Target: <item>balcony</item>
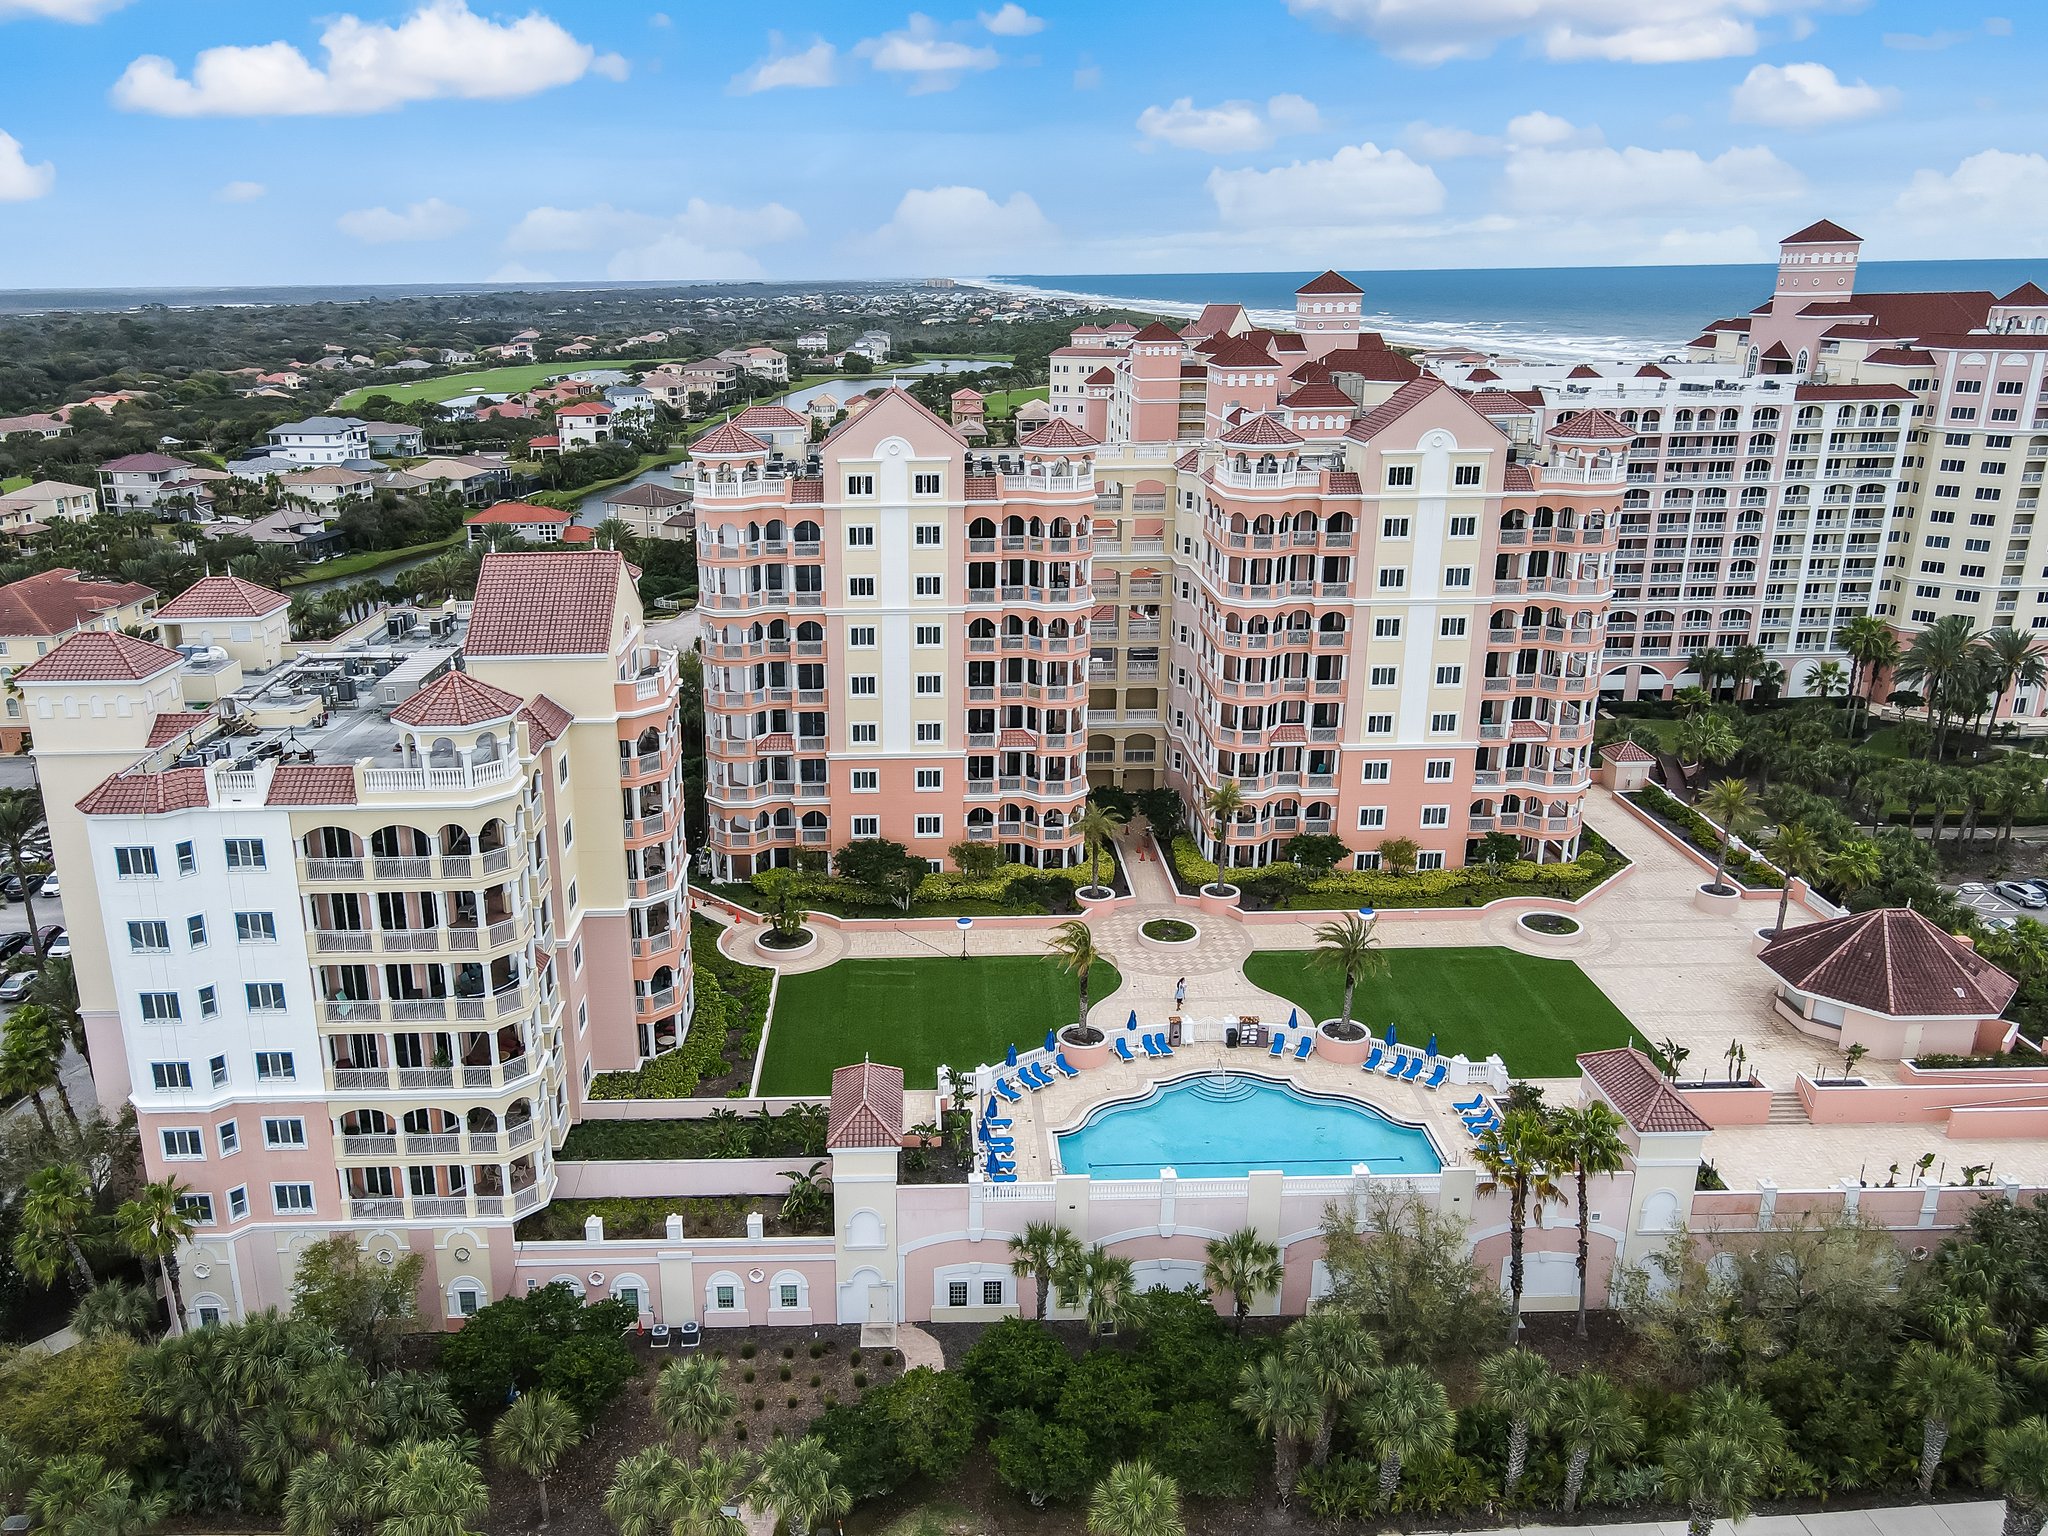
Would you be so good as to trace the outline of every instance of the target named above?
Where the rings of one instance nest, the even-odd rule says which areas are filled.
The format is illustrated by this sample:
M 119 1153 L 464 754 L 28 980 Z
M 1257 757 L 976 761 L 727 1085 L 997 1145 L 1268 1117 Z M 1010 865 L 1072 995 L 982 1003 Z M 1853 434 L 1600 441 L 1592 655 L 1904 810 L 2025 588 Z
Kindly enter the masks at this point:
M 442 1133 L 405 1133 L 341 1136 L 341 1155 L 347 1158 L 405 1159 L 494 1157 L 530 1146 L 536 1139 L 534 1122 L 528 1119 L 500 1132 L 467 1131 Z
M 532 1083 L 540 1074 L 545 1058 L 542 1052 L 534 1051 L 491 1064 L 414 1067 L 360 1067 L 328 1065 L 324 1071 L 328 1092 L 343 1094 L 392 1091 L 413 1093 L 457 1089 L 484 1091 L 512 1089 Z
M 486 996 L 450 996 L 410 999 L 334 999 L 320 1003 L 322 1025 L 359 1029 L 367 1025 L 487 1021 L 504 1021 L 521 1017 L 532 1010 L 536 993 L 529 982 L 507 987 Z
M 515 1191 L 511 1196 L 487 1195 L 349 1198 L 344 1202 L 350 1219 L 380 1221 L 486 1219 L 523 1215 L 545 1203 L 553 1183 L 551 1178 L 544 1186 L 537 1182 Z
M 523 943 L 531 925 L 524 915 L 507 918 L 485 926 L 465 925 L 411 929 L 312 929 L 309 934 L 315 954 L 413 955 L 443 953 L 470 953 L 507 948 Z
M 1091 470 L 1060 472 L 1033 469 L 1020 473 L 1006 473 L 1001 476 L 1003 490 L 1033 493 L 1095 493 L 1095 482 Z
M 666 771 L 665 759 L 660 751 L 633 756 L 620 756 L 620 773 L 622 781 L 630 783 L 662 774 Z
M 1215 482 L 1226 487 L 1244 490 L 1281 490 L 1295 488 L 1319 488 L 1321 483 L 1320 471 L 1297 468 L 1262 470 L 1241 470 L 1220 465 L 1214 471 Z

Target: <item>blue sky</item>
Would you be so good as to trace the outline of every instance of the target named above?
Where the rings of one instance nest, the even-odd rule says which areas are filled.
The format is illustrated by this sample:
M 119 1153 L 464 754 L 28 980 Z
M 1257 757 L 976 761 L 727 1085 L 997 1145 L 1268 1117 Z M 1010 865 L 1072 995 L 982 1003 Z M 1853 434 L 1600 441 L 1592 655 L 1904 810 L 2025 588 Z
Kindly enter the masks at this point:
M 918 11 L 861 0 L 764 6 L 540 0 L 536 10 L 493 9 L 489 0 L 102 0 L 0 0 L 0 287 L 623 278 L 673 279 L 1614 264 L 1762 259 L 1777 236 L 1823 215 L 1858 229 L 1872 258 L 2048 255 L 2048 116 L 2038 84 L 2048 58 L 2040 0 L 1985 11 L 1955 0 L 1233 0 L 982 0 Z

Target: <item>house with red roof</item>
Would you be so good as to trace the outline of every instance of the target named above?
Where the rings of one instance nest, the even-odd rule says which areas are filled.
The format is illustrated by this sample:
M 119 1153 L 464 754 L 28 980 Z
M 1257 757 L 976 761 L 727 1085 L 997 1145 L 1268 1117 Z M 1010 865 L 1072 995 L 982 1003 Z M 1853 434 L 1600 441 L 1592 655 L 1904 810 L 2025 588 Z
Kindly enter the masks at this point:
M 598 400 L 560 406 L 555 417 L 560 449 L 567 451 L 594 446 L 610 439 L 615 411 L 610 405 Z
M 469 515 L 465 520 L 467 541 L 471 547 L 491 546 L 507 538 L 528 543 L 562 543 L 565 531 L 573 524 L 573 514 L 559 509 L 524 502 L 502 501 Z

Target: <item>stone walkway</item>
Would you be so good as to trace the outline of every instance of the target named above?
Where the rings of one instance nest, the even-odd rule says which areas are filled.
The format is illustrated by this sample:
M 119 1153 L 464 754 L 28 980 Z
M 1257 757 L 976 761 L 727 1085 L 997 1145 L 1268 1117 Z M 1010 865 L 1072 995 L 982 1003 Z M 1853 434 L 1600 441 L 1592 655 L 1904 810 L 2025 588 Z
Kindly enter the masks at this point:
M 1994 1536 L 2001 1528 L 2003 1505 L 1995 1500 L 1751 1517 L 1737 1527 L 1724 1520 L 1714 1523 L 1713 1536 L 1727 1536 L 1739 1530 L 1741 1536 Z M 1685 1536 L 1688 1527 L 1684 1520 L 1578 1524 L 1571 1526 L 1524 1525 L 1512 1528 L 1521 1536 L 1634 1536 Z

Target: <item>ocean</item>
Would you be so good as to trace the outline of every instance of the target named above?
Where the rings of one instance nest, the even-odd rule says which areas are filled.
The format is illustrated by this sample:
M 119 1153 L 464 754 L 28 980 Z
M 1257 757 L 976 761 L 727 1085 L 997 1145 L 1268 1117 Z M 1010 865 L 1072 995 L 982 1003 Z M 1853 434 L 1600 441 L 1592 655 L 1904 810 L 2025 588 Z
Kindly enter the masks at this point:
M 1710 320 L 1744 314 L 1771 294 L 1775 267 L 1762 264 L 1347 272 L 1364 291 L 1366 322 L 1395 343 L 1426 347 L 1458 344 L 1540 360 L 1662 358 L 1679 352 Z M 1205 302 L 1238 302 L 1261 324 L 1291 327 L 1295 289 L 1313 272 L 1252 273 L 1013 275 L 973 280 L 987 286 L 1049 296 L 1071 296 L 1173 317 L 1193 316 Z M 1856 287 L 1864 291 L 1978 290 L 2007 293 L 2030 278 L 2048 279 L 2048 262 L 1983 260 L 1975 261 L 1870 261 L 1859 264 Z

